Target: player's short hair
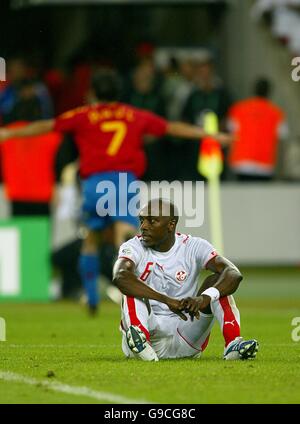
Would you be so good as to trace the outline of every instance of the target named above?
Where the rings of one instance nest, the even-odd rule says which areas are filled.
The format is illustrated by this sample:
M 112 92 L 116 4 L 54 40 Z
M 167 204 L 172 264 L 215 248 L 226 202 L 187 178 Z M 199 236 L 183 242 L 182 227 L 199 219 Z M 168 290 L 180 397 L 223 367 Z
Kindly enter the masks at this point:
M 151 199 L 148 203 L 148 207 L 150 210 L 151 215 L 153 212 L 151 209 L 152 205 L 158 204 L 159 206 L 160 214 L 164 215 L 162 216 L 167 216 L 177 224 L 177 223 L 179 219 L 179 215 L 178 210 L 176 206 L 171 200 L 164 198 L 154 198 L 156 199 Z
M 256 96 L 268 98 L 270 94 L 271 90 L 271 85 L 270 81 L 266 78 L 260 78 L 256 80 L 254 86 L 254 93 Z
M 121 83 L 120 79 L 118 75 L 114 70 L 106 69 L 97 70 L 93 75 L 91 82 L 91 86 L 98 100 L 107 101 L 115 101 L 119 99 L 121 92 Z

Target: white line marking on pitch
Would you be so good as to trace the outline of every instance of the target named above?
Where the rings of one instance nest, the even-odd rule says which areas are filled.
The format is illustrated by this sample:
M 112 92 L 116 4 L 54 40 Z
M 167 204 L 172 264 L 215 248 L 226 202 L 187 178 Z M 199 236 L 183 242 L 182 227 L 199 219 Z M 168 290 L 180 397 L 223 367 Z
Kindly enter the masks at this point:
M 101 344 L 85 344 L 87 345 L 81 344 L 30 344 L 7 344 L 6 346 L 9 348 L 38 348 L 103 348 L 120 347 L 120 345 L 116 344 L 107 345 Z
M 41 387 L 41 386 L 54 391 L 74 395 L 80 396 L 84 396 L 100 401 L 108 401 L 113 403 L 128 404 L 144 404 L 150 402 L 140 399 L 131 399 L 120 395 L 116 395 L 112 393 L 106 392 L 102 392 L 96 391 L 87 387 L 80 387 L 72 386 L 59 382 L 50 382 L 46 380 L 39 380 L 18 374 L 12 372 L 0 371 L 0 380 L 23 383 L 32 386 Z
M 86 348 L 90 349 L 107 348 L 120 348 L 119 344 L 81 344 L 8 344 L 6 341 L 5 346 L 6 348 L 21 349 L 42 349 L 46 348 L 53 349 L 66 349 L 70 348 L 74 349 L 79 348 L 77 349 Z M 288 343 L 263 343 L 263 346 L 284 347 L 295 347 L 297 343 L 292 341 Z M 221 346 L 221 343 L 218 344 Z

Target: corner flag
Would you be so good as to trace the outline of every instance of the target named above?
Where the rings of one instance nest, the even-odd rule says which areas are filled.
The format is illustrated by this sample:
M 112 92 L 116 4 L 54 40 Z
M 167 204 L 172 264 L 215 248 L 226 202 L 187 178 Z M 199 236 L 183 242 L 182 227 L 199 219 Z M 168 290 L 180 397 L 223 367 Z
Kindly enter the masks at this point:
M 203 125 L 204 131 L 209 135 L 202 139 L 199 151 L 198 168 L 198 172 L 206 178 L 208 182 L 209 212 L 212 244 L 214 245 L 219 254 L 223 255 L 223 238 L 221 214 L 220 191 L 220 178 L 223 168 L 223 154 L 220 145 L 214 136 L 218 131 L 218 117 L 214 112 L 210 111 L 205 114 Z

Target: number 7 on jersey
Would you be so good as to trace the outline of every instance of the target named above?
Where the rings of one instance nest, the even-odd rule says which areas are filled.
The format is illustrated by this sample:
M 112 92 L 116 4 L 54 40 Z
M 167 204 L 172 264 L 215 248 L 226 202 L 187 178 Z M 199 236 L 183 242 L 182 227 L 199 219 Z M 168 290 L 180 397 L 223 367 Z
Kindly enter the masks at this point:
M 103 122 L 100 126 L 101 131 L 106 132 L 111 132 L 113 133 L 112 138 L 108 146 L 107 151 L 106 151 L 109 156 L 115 156 L 118 152 L 125 138 L 127 131 L 127 126 L 125 122 L 121 121 L 105 121 L 107 122 Z

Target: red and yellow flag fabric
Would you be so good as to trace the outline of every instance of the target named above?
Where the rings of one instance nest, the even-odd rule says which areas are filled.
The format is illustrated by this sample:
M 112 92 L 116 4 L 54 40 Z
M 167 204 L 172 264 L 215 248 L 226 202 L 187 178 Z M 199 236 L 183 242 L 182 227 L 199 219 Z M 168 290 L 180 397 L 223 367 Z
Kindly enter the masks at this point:
M 207 179 L 218 178 L 222 172 L 223 168 L 223 155 L 220 144 L 213 136 L 218 132 L 218 120 L 217 115 L 213 112 L 207 112 L 205 115 L 203 125 L 204 130 L 208 135 L 202 139 L 199 150 L 198 168 L 198 172 L 202 175 Z

